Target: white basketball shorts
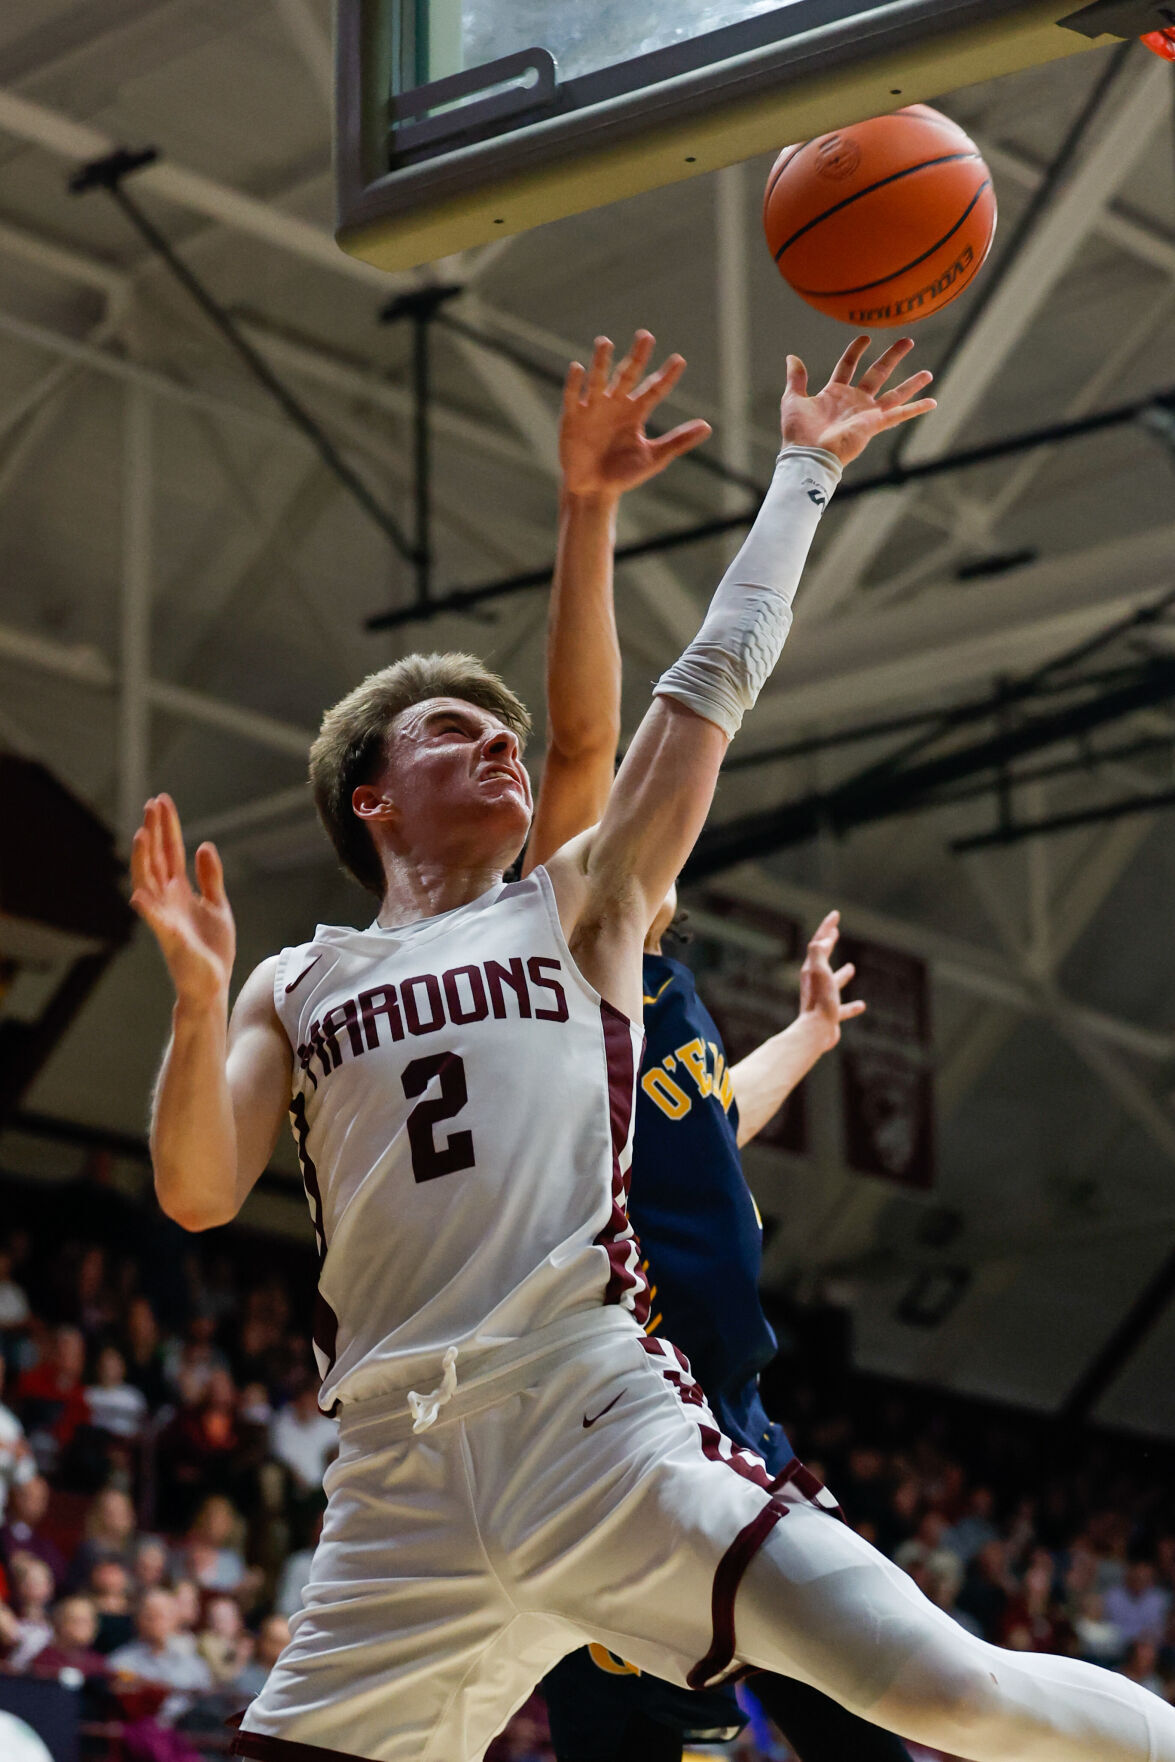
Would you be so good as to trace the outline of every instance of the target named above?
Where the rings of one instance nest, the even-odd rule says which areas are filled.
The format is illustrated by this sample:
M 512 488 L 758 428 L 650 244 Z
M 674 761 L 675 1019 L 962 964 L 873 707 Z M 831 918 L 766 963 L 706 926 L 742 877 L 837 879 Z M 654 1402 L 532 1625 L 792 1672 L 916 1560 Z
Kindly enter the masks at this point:
M 478 1762 L 485 1748 L 550 1667 L 564 1654 L 594 1640 L 657 1676 L 695 1688 L 737 1669 L 733 1606 L 741 1576 L 761 1542 L 795 1499 L 836 1505 L 802 1470 L 776 1485 L 759 1459 L 723 1437 L 681 1355 L 666 1342 L 646 1338 L 624 1312 L 605 1308 L 562 1320 L 461 1382 L 427 1429 L 416 1435 L 405 1395 L 345 1405 L 340 1414 L 340 1455 L 327 1471 L 328 1504 L 322 1537 L 288 1647 L 245 1716 L 233 1751 L 258 1762 L 324 1762 L 324 1755 L 370 1762 Z

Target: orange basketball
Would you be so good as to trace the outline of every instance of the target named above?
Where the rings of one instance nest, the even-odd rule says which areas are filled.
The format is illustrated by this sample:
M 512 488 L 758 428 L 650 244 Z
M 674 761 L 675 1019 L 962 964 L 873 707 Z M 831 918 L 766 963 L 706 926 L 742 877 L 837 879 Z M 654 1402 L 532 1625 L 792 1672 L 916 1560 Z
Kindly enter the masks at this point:
M 776 160 L 765 189 L 764 224 L 768 245 L 784 279 L 805 301 L 826 314 L 858 327 L 905 327 L 948 305 L 969 285 L 987 256 L 996 230 L 997 208 L 991 175 L 974 143 L 952 120 L 921 103 L 785 149 Z

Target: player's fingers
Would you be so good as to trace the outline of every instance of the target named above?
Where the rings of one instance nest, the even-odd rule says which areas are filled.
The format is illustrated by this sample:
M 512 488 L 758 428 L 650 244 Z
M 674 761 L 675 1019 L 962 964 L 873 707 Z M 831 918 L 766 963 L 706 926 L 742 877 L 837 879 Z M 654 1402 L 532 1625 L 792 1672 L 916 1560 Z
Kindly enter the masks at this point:
M 568 415 L 578 407 L 582 396 L 586 375 L 586 371 L 582 363 L 575 361 L 569 365 L 564 384 L 562 407 L 564 415 Z
M 617 395 L 627 395 L 639 381 L 651 357 L 655 342 L 653 334 L 647 330 L 641 329 L 636 332 L 631 346 L 616 372 L 610 390 Z
M 838 990 L 843 990 L 851 981 L 856 973 L 855 964 L 850 962 L 845 964 L 834 973 L 834 982 Z
M 661 467 L 705 441 L 712 432 L 710 424 L 701 418 L 683 424 L 650 442 L 650 451 Z
M 212 842 L 204 842 L 197 849 L 195 859 L 196 877 L 202 897 L 211 905 L 220 906 L 226 902 L 222 861 L 216 847 Z
M 587 381 L 587 394 L 589 399 L 603 392 L 607 385 L 610 373 L 613 351 L 612 341 L 606 337 L 600 336 L 595 339 L 592 362 Z
M 877 401 L 880 408 L 886 410 L 899 406 L 908 402 L 920 392 L 924 391 L 933 381 L 934 375 L 928 370 L 922 370 L 882 395 Z
M 645 416 L 665 398 L 681 378 L 686 366 L 685 358 L 675 353 L 669 357 L 659 370 L 648 376 L 632 395 L 632 400 L 641 416 Z
M 873 396 L 881 390 L 896 368 L 915 346 L 912 338 L 902 338 L 884 351 L 862 376 L 859 388 Z
M 130 859 L 131 877 L 135 891 L 141 893 L 154 886 L 149 854 L 149 836 L 145 826 L 140 826 L 133 836 Z
M 151 798 L 146 805 L 144 819 L 144 828 L 146 832 L 146 853 L 152 886 L 160 893 L 165 889 L 168 877 L 164 848 L 160 806 L 157 798 Z
M 937 400 L 929 398 L 882 412 L 881 420 L 878 432 L 884 431 L 916 418 L 932 413 L 937 407 Z
M 856 1000 L 845 1004 L 841 1004 L 838 1009 L 838 1020 L 843 1022 L 865 1013 L 867 1006 L 866 1002 L 862 1000 Z
M 786 381 L 786 393 L 801 397 L 807 395 L 808 379 L 807 371 L 803 362 L 798 356 L 788 355 L 786 365 L 787 372 Z
M 871 338 L 867 335 L 859 335 L 846 348 L 831 375 L 829 383 L 851 384 L 860 362 L 870 346 Z
M 168 794 L 162 793 L 157 799 L 160 812 L 161 832 L 164 856 L 171 876 L 183 876 L 186 872 L 186 855 L 179 815 L 173 800 Z

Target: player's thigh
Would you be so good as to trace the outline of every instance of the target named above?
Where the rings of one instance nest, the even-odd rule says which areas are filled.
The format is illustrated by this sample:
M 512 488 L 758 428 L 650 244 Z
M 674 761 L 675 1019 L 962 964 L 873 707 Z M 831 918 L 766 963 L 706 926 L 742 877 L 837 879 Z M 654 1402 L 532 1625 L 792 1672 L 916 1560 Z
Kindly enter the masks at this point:
M 716 1574 L 733 1546 L 772 1504 L 768 1492 L 730 1464 L 731 1449 L 686 1374 L 673 1369 L 680 1386 L 671 1385 L 637 1338 L 612 1342 L 606 1355 L 581 1354 L 567 1377 L 550 1377 L 520 1398 L 511 1428 L 492 1427 L 497 1462 L 476 1461 L 479 1485 L 506 1489 L 496 1505 L 493 1532 L 502 1538 L 513 1576 L 513 1593 L 521 1605 L 558 1617 L 651 1674 L 682 1686 L 713 1645 L 712 1608 Z
M 970 1637 L 925 1597 L 902 1571 L 843 1523 L 811 1505 L 795 1505 L 774 1529 L 749 1563 L 737 1596 L 735 1613 L 737 1657 L 743 1663 L 804 1681 L 854 1711 L 868 1711 L 888 1692 L 912 1657 L 941 1658 L 944 1673 L 956 1670 L 961 1691 L 974 1674 Z
M 291 1621 L 291 1639 L 245 1718 L 237 1753 L 267 1762 L 284 1762 L 286 1744 L 312 1746 L 375 1762 L 468 1762 L 477 1758 L 535 1682 L 567 1648 L 568 1640 L 543 1619 L 516 1611 L 486 1559 L 471 1506 L 460 1425 L 439 1423 L 430 1433 L 382 1445 L 370 1438 L 362 1448 L 344 1431 L 341 1455 L 327 1473 L 328 1506 L 302 1609 Z

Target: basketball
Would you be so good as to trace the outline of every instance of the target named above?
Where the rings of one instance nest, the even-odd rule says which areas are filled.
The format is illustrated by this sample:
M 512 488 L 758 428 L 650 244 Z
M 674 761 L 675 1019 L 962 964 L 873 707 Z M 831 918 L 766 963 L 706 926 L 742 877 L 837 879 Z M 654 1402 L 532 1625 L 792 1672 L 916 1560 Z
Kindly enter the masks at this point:
M 857 326 L 906 327 L 947 306 L 971 283 L 989 252 L 996 228 L 997 206 L 991 175 L 976 145 L 957 124 L 928 105 L 917 104 L 786 148 L 776 160 L 766 185 L 763 222 L 768 246 L 783 277 L 800 297 L 824 314 Z

